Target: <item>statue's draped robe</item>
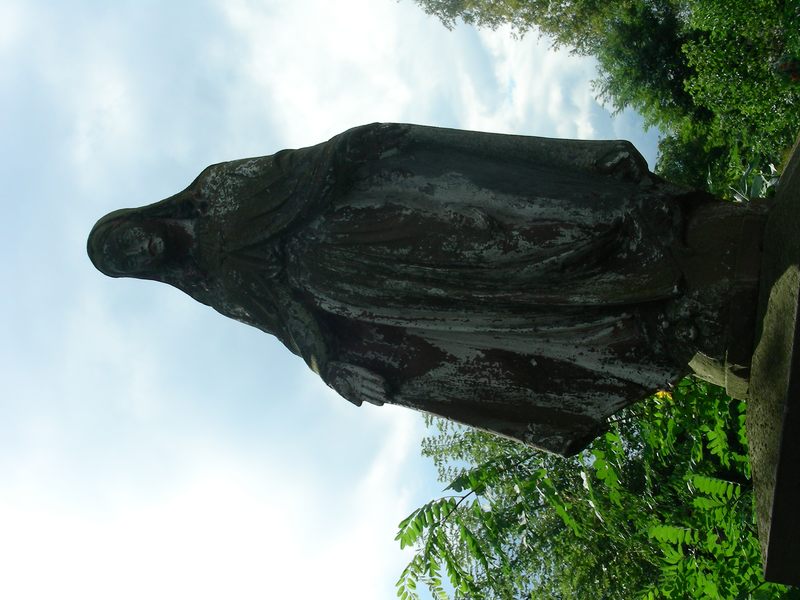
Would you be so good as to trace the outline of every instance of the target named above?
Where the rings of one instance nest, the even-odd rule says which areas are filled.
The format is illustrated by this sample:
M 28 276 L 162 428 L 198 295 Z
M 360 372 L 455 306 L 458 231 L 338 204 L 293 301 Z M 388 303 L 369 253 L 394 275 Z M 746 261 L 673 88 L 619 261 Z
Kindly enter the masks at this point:
M 355 365 L 385 381 L 386 401 L 441 415 L 565 455 L 579 450 L 601 431 L 608 415 L 677 379 L 686 370 L 666 360 L 656 330 L 663 304 L 677 294 L 681 276 L 669 250 L 681 233 L 683 192 L 651 175 L 635 149 L 627 142 L 586 142 L 466 132 L 407 125 L 372 125 L 353 129 L 317 146 L 211 166 L 185 191 L 163 202 L 136 210 L 137 217 L 190 218 L 198 244 L 191 272 L 165 274 L 162 278 L 226 315 L 273 334 L 326 379 L 331 364 Z M 360 405 L 357 384 L 347 398 Z

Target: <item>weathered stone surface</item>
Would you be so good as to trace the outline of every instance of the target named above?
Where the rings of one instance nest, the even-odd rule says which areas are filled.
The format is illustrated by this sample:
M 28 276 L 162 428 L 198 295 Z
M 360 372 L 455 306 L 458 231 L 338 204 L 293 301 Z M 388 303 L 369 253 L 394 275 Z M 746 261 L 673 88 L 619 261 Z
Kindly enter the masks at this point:
M 759 533 L 767 580 L 800 586 L 800 571 L 797 566 L 800 555 L 800 437 L 800 352 L 798 332 L 798 303 L 800 299 L 800 174 L 800 151 L 796 145 L 788 166 L 781 179 L 779 189 L 770 212 L 765 233 L 759 312 L 758 339 L 753 357 L 747 417 L 747 426 Z
M 742 231 L 758 214 L 670 184 L 649 172 L 643 159 L 628 142 L 563 140 L 491 134 L 399 124 L 375 124 L 352 129 L 318 146 L 210 166 L 180 194 L 146 207 L 114 212 L 99 221 L 89 238 L 89 257 L 107 275 L 155 279 L 175 286 L 223 314 L 273 334 L 343 396 L 356 404 L 389 402 L 445 416 L 561 454 L 576 453 L 604 429 L 607 416 L 686 375 L 688 362 L 701 352 L 706 364 L 724 364 L 730 341 L 741 337 L 728 299 L 735 294 L 754 295 L 757 275 L 740 262 Z

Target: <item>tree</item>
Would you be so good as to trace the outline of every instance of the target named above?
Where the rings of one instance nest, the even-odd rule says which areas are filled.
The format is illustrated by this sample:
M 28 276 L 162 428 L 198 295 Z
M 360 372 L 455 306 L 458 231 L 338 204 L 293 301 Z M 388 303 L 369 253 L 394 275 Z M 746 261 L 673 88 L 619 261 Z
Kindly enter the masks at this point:
M 448 494 L 419 508 L 401 523 L 397 538 L 403 546 L 413 546 L 417 552 L 397 583 L 400 598 L 414 598 L 417 583 L 427 584 L 438 598 L 447 598 L 442 582 L 444 572 L 456 591 L 454 598 L 622 598 L 796 598 L 800 595 L 782 586 L 764 583 L 757 540 L 744 423 L 745 404 L 729 398 L 718 388 L 687 378 L 670 393 L 662 392 L 626 411 L 603 436 L 577 457 L 564 460 L 473 430 L 438 421 L 437 433 L 426 439 L 422 452 L 434 460 L 443 479 L 451 481 Z
M 453 28 L 459 18 L 468 24 L 493 29 L 508 23 L 519 36 L 532 29 L 550 37 L 555 46 L 566 46 L 581 54 L 591 54 L 606 32 L 607 23 L 619 10 L 623 10 L 632 0 L 610 3 L 598 0 L 415 0 L 425 12 L 440 19 L 446 27 Z
M 696 76 L 695 67 L 689 63 L 683 53 L 684 45 L 704 37 L 702 32 L 685 27 L 684 18 L 679 9 L 671 0 L 651 0 L 629 4 L 609 17 L 601 39 L 596 42 L 594 52 L 598 60 L 600 76 L 594 83 L 600 97 L 618 111 L 628 107 L 636 109 L 644 118 L 646 125 L 666 129 L 687 118 L 695 125 L 708 122 L 713 115 L 707 108 L 696 103 L 693 97 L 685 88 L 685 82 Z
M 800 7 L 795 3 L 778 0 L 762 0 L 750 1 L 690 0 L 688 28 L 705 33 L 684 45 L 683 52 L 689 65 L 693 67 L 694 75 L 686 79 L 685 86 L 697 105 L 705 107 L 712 116 L 706 138 L 728 149 L 726 169 L 728 181 L 734 180 L 743 168 L 739 156 L 779 165 L 784 150 L 792 144 L 800 126 L 800 86 L 785 78 L 775 65 L 787 53 L 800 56 Z

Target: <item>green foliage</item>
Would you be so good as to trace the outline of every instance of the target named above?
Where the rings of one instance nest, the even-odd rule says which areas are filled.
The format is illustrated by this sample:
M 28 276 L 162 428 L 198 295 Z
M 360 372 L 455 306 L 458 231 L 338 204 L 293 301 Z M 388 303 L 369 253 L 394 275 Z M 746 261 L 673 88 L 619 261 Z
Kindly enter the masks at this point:
M 684 81 L 696 76 L 695 66 L 687 62 L 682 50 L 683 46 L 698 36 L 698 32 L 687 28 L 679 6 L 670 0 L 652 0 L 645 2 L 633 2 L 609 17 L 602 36 L 593 49 L 599 63 L 600 76 L 595 84 L 601 98 L 617 110 L 630 106 L 634 108 L 644 117 L 645 123 L 667 129 L 673 124 L 688 119 L 694 124 L 708 121 L 711 116 L 705 107 L 696 104 L 693 97 L 684 87 Z
M 712 191 L 723 195 L 735 185 L 742 168 L 742 155 L 764 163 L 780 164 L 784 150 L 790 147 L 800 127 L 800 87 L 784 77 L 774 66 L 783 54 L 800 56 L 800 15 L 797 4 L 778 0 L 690 0 L 687 27 L 701 35 L 683 45 L 683 53 L 694 74 L 683 82 L 696 105 L 705 108 L 712 117 L 705 124 L 704 137 L 726 150 L 713 166 L 717 173 L 712 179 Z
M 739 179 L 736 186 L 730 186 L 734 199 L 741 202 L 745 202 L 755 199 L 767 197 L 774 193 L 777 184 L 779 180 L 779 173 L 773 164 L 768 164 L 768 172 L 762 171 L 756 161 L 754 161 L 745 166 Z
M 603 24 L 608 15 L 628 2 L 609 3 L 599 0 L 563 0 L 559 1 L 545 0 L 414 0 L 429 14 L 438 17 L 446 27 L 453 28 L 458 18 L 469 24 L 493 29 L 509 23 L 517 34 L 521 35 L 533 28 L 550 37 L 555 45 L 572 47 L 585 54 L 590 53 L 603 29 Z
M 425 439 L 422 452 L 433 459 L 443 480 L 450 481 L 446 495 L 419 508 L 401 523 L 397 538 L 403 547 L 412 546 L 416 553 L 398 581 L 398 595 L 404 599 L 418 598 L 417 584 L 428 586 L 435 598 L 450 598 L 442 582 L 445 575 L 455 598 L 615 598 L 789 598 L 789 589 L 762 581 L 759 545 L 755 535 L 753 500 L 744 423 L 746 404 L 727 397 L 719 388 L 687 378 L 670 393 L 661 392 L 627 410 L 584 453 L 566 460 L 477 431 L 431 418 L 438 432 Z
M 742 170 L 742 155 L 767 163 L 778 164 L 785 149 L 790 147 L 800 127 L 800 87 L 785 77 L 775 66 L 782 55 L 800 55 L 800 16 L 796 9 L 779 0 L 683 0 L 647 0 L 631 5 L 613 20 L 607 36 L 595 49 L 601 74 L 596 83 L 601 98 L 618 110 L 630 106 L 643 114 L 646 124 L 659 127 L 665 134 L 661 140 L 656 171 L 669 179 L 707 189 L 717 195 L 730 198 Z

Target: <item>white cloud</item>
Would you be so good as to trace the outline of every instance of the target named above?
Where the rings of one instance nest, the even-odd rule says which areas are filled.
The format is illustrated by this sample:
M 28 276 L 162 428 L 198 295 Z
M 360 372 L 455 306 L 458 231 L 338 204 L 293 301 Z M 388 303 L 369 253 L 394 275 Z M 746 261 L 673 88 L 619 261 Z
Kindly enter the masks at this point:
M 31 21 L 29 13 L 21 3 L 10 0 L 5 0 L 0 6 L 0 55 L 6 52 L 12 51 L 19 41 L 28 31 Z
M 531 32 L 522 39 L 515 39 L 509 27 L 501 27 L 494 31 L 484 30 L 480 31 L 480 39 L 492 57 L 498 85 L 502 91 L 500 104 L 469 113 L 468 122 L 480 124 L 478 128 L 486 130 L 572 138 L 593 138 L 596 132 L 592 110 L 597 107 L 590 89 L 590 81 L 596 75 L 593 59 L 574 56 L 563 50 L 552 51 L 548 40 Z M 564 84 L 571 86 L 569 90 L 564 90 Z M 475 112 L 483 113 L 478 118 Z
M 408 469 L 409 455 L 417 451 L 421 432 L 421 419 L 410 411 L 394 407 L 383 407 L 372 412 L 380 415 L 381 424 L 386 437 L 363 475 L 347 493 L 345 499 L 349 508 L 344 514 L 328 513 L 325 518 L 329 535 L 318 544 L 311 543 L 318 576 L 330 587 L 320 587 L 317 593 L 310 593 L 307 597 L 325 597 L 325 591 L 350 590 L 346 596 L 368 600 L 393 596 L 392 585 L 405 565 L 397 543 L 393 540 L 397 525 L 412 509 L 411 499 L 419 490 L 419 484 Z M 339 557 L 335 562 L 330 558 Z
M 134 97 L 133 86 L 126 75 L 125 68 L 110 56 L 94 57 L 90 63 L 74 71 L 75 78 L 72 84 L 76 93 L 61 99 L 70 103 L 74 117 L 72 137 L 72 156 L 76 172 L 80 174 L 92 174 L 107 156 L 126 154 L 126 149 L 138 147 L 141 117 L 137 114 L 139 104 Z
M 291 573 L 301 581 L 305 568 L 302 544 L 314 536 L 303 529 L 308 509 L 307 500 L 314 495 L 280 474 L 272 477 L 282 485 L 267 489 L 268 477 L 254 478 L 251 473 L 242 473 L 240 460 L 210 466 L 154 502 L 127 502 L 123 499 L 101 511 L 65 510 L 63 506 L 30 505 L 4 502 L 0 511 L 0 526 L 5 534 L 0 542 L 0 560 L 5 575 L 0 580 L 0 596 L 19 600 L 51 598 L 84 599 L 259 598 L 269 597 L 271 592 L 287 592 L 272 597 L 292 597 Z
M 16 438 L 5 447 L 13 452 L 13 462 L 4 466 L 0 494 L 0 561 L 5 575 L 0 579 L 0 597 L 37 600 L 46 598 L 119 599 L 322 597 L 341 589 L 354 600 L 389 597 L 406 558 L 393 539 L 397 523 L 410 511 L 421 486 L 416 452 L 421 434 L 420 415 L 396 407 L 354 409 L 315 379 L 301 379 L 281 422 L 273 427 L 293 429 L 296 440 L 309 454 L 294 453 L 285 443 L 270 443 L 271 428 L 263 430 L 263 448 L 256 448 L 238 432 L 214 427 L 197 417 L 204 410 L 188 401 L 182 371 L 194 378 L 186 356 L 176 359 L 150 323 L 146 306 L 120 316 L 100 289 L 92 285 L 72 308 L 64 325 L 64 336 L 54 336 L 62 362 L 39 369 L 35 362 L 26 376 L 45 381 L 41 391 L 16 400 L 29 406 L 16 419 Z M 353 467 L 320 474 L 320 457 L 342 455 Z M 328 436 L 315 436 L 313 418 L 330 411 L 338 416 L 320 425 L 332 430 Z M 294 421 L 297 405 L 308 403 L 310 427 Z M 164 322 L 163 329 L 191 330 L 198 322 Z M 220 364 L 221 377 L 230 377 L 230 368 Z M 286 369 L 273 364 L 271 372 L 286 374 Z M 238 410 L 233 404 L 220 408 L 220 413 Z
M 99 11 L 88 20 L 79 7 L 57 6 L 43 7 L 32 1 L 23 11 L 14 8 L 14 3 L 0 5 L 0 51 L 4 43 L 6 27 L 13 28 L 14 33 L 9 39 L 16 42 L 14 57 L 18 72 L 24 78 L 13 85 L 32 95 L 30 107 L 23 107 L 18 117 L 31 120 L 35 128 L 46 122 L 51 128 L 44 148 L 37 148 L 36 154 L 41 160 L 45 154 L 68 159 L 57 166 L 67 168 L 84 191 L 99 181 L 108 185 L 104 172 L 113 161 L 125 162 L 133 149 L 142 145 L 141 89 L 137 89 L 127 45 L 131 36 L 125 17 L 110 11 Z M 45 168 L 54 169 L 57 165 L 51 164 Z
M 389 66 L 396 62 L 399 31 L 392 21 L 397 8 L 391 3 L 356 0 L 346 3 L 335 3 L 313 0 L 301 3 L 266 3 L 247 0 L 221 2 L 220 10 L 241 45 L 235 51 L 244 53 L 235 60 L 241 81 L 250 81 L 250 93 L 261 99 L 261 105 L 253 109 L 251 115 L 258 118 L 259 111 L 280 129 L 279 137 L 295 145 L 307 145 L 322 141 L 345 128 L 373 120 L 387 120 L 387 115 L 399 115 L 412 100 L 412 93 L 405 76 Z
M 597 113 L 599 105 L 585 87 L 584 88 L 576 87 L 570 94 L 571 103 L 578 109 L 572 119 L 574 137 L 581 139 L 596 139 L 596 132 L 593 120 L 593 115 Z
M 418 443 L 418 422 L 402 411 L 386 419 L 386 438 L 361 479 L 338 488 L 321 488 L 307 472 L 289 470 L 288 464 L 270 466 L 204 441 L 183 451 L 187 460 L 178 479 L 156 496 L 118 486 L 93 503 L 68 506 L 29 486 L 17 486 L 10 495 L 7 487 L 0 505 L 0 560 L 4 574 L 0 581 L 0 596 L 17 600 L 55 598 L 91 600 L 151 598 L 155 600 L 179 598 L 316 598 L 343 591 L 348 598 L 369 600 L 389 596 L 404 560 L 392 539 L 396 524 L 411 508 L 409 486 L 398 486 L 398 478 L 407 474 L 409 454 Z
M 146 422 L 155 419 L 165 403 L 173 398 L 163 368 L 169 363 L 159 350 L 153 329 L 138 323 L 133 318 L 122 321 L 114 314 L 114 307 L 107 304 L 109 297 L 100 293 L 99 285 L 87 287 L 67 318 L 62 361 L 59 366 L 61 378 L 51 382 L 63 398 L 72 400 L 70 409 L 92 410 L 97 408 L 87 401 L 90 397 L 102 405 L 103 409 L 115 414 L 118 418 Z M 87 381 L 92 381 L 95 389 L 115 392 L 101 397 L 84 395 Z

